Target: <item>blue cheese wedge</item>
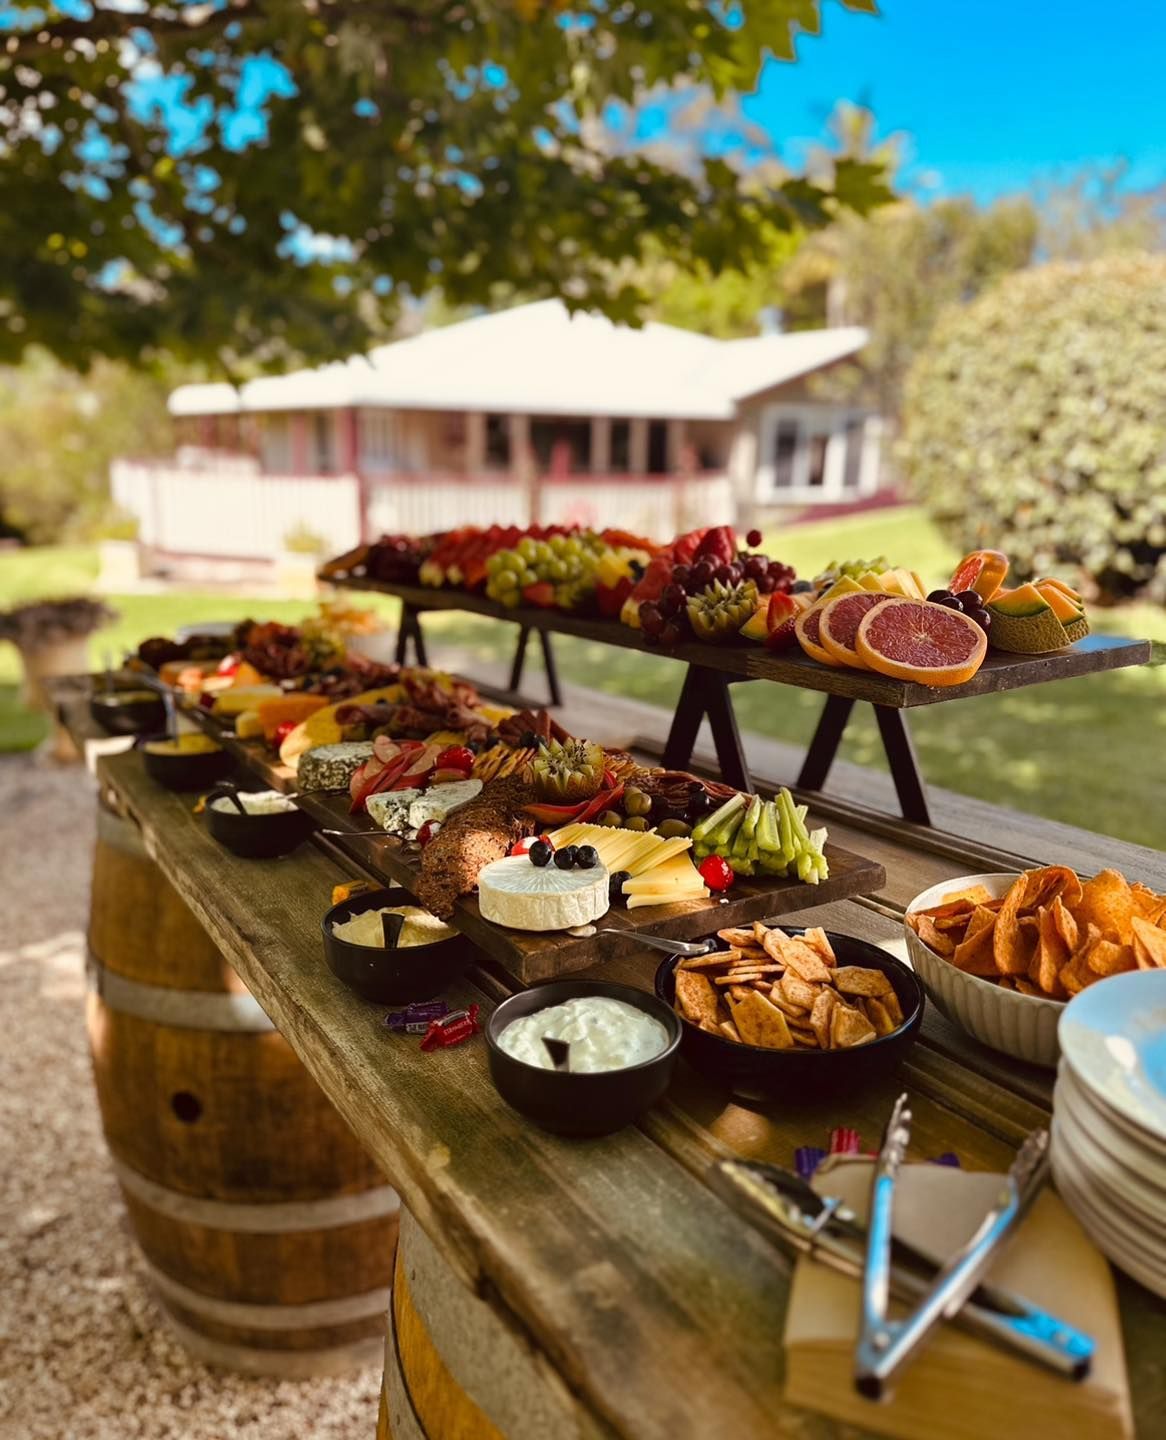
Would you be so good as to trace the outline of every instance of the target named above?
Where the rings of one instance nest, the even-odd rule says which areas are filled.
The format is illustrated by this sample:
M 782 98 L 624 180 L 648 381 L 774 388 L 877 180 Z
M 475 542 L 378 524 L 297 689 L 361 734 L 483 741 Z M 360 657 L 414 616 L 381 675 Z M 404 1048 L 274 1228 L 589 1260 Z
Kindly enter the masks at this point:
M 371 741 L 348 741 L 328 744 L 312 748 L 299 757 L 297 772 L 298 788 L 303 791 L 346 790 L 356 770 L 374 754 L 373 745 Z
M 367 798 L 366 808 L 373 821 L 387 832 L 403 835 L 411 834 L 430 821 L 441 823 L 455 810 L 476 797 L 481 790 L 483 782 L 479 780 L 467 780 L 437 785 L 426 790 L 414 789 L 378 793 Z

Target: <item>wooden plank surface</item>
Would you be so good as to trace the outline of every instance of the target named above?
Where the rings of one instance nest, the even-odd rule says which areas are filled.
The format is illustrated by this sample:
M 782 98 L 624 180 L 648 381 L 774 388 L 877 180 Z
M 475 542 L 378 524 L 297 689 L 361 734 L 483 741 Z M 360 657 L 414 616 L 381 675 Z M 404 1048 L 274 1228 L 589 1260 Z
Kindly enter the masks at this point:
M 589 1433 L 710 1440 L 838 1434 L 833 1426 L 783 1405 L 780 1337 L 789 1275 L 785 1260 L 710 1194 L 702 1178 L 709 1163 L 724 1154 L 754 1155 L 789 1164 L 798 1145 L 824 1145 L 833 1125 L 853 1125 L 874 1145 L 898 1085 L 894 1082 L 830 1102 L 803 1095 L 781 1105 L 740 1106 L 682 1066 L 668 1098 L 640 1127 L 600 1141 L 566 1142 L 542 1135 L 510 1112 L 491 1089 L 482 1042 L 430 1056 L 382 1029 L 382 1010 L 352 997 L 326 970 L 317 925 L 338 867 L 310 846 L 279 862 L 240 861 L 217 846 L 184 798 L 157 789 L 132 753 L 101 762 L 101 772 L 145 830 L 147 842 L 164 870 L 459 1273 L 531 1344 L 585 1409 Z M 970 1169 L 1005 1166 L 1018 1140 L 1045 1117 L 1043 1107 L 921 1041 L 901 1074 L 915 1113 L 914 1156 L 954 1152 Z M 1166 1336 L 1160 1306 L 1138 1287 L 1122 1283 L 1122 1295 L 1139 1432 L 1151 1436 L 1165 1396 L 1158 1348 Z M 815 917 L 850 933 L 885 928 L 889 917 L 846 901 Z M 656 957 L 628 955 L 604 970 L 648 984 Z M 491 1007 L 491 991 L 466 982 L 448 998 Z
M 666 652 L 646 644 L 639 632 L 614 620 L 576 616 L 554 610 L 526 607 L 509 610 L 482 595 L 460 591 L 374 581 L 329 579 L 329 583 L 352 589 L 392 595 L 420 610 L 453 610 L 485 616 L 552 633 L 564 634 L 674 659 L 726 673 L 737 679 L 768 680 L 801 688 L 863 700 L 895 708 L 911 708 L 1146 663 L 1151 655 L 1150 642 L 1096 634 L 1056 652 L 1037 657 L 991 652 L 973 679 L 960 686 L 939 689 L 862 671 L 822 666 L 798 650 L 775 653 L 755 644 L 715 645 L 687 640 Z
M 806 907 L 880 889 L 887 880 L 880 863 L 832 844 L 825 847 L 830 875 L 815 885 L 778 877 L 739 878 L 726 896 L 632 910 L 615 906 L 597 924 L 597 934 L 576 937 L 565 932 L 523 932 L 498 926 L 481 918 L 476 895 L 460 896 L 450 921 L 519 981 L 528 984 L 572 973 L 625 950 L 637 933 L 684 940 L 700 937 L 717 928 L 780 916 Z M 372 823 L 366 815 L 350 815 L 347 796 L 322 792 L 305 792 L 296 802 L 323 828 L 349 832 L 333 837 L 339 847 L 384 881 L 416 891 L 420 872 L 420 853 L 404 846 L 399 837 L 366 834 Z M 191 706 L 184 712 L 224 746 L 264 784 L 284 790 L 294 789 L 294 773 L 274 761 L 261 741 L 242 741 L 201 707 Z

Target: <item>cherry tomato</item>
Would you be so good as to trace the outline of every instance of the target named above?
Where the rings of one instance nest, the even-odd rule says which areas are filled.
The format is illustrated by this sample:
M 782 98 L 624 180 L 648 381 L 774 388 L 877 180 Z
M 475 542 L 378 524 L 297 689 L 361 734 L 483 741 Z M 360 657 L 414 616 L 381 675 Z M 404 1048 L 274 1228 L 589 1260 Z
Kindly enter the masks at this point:
M 287 720 L 279 724 L 275 730 L 273 740 L 274 745 L 277 750 L 281 747 L 284 741 L 298 726 L 298 722 Z
M 710 855 L 703 860 L 698 867 L 700 875 L 710 890 L 715 892 L 727 890 L 734 882 L 734 873 L 727 860 L 720 856 Z
M 230 653 L 222 659 L 217 668 L 217 673 L 222 676 L 232 676 L 236 674 L 242 664 L 242 656 L 238 653 Z
M 424 823 L 419 829 L 416 837 L 419 845 L 423 848 L 433 839 L 440 830 L 442 824 L 434 819 Z
M 526 856 L 533 845 L 540 840 L 553 850 L 553 845 L 548 836 L 544 835 L 532 835 L 519 840 L 514 844 L 509 852 L 510 856 Z
M 437 756 L 435 769 L 451 768 L 463 771 L 468 775 L 474 764 L 475 756 L 473 752 L 465 746 L 451 745 L 445 749 Z

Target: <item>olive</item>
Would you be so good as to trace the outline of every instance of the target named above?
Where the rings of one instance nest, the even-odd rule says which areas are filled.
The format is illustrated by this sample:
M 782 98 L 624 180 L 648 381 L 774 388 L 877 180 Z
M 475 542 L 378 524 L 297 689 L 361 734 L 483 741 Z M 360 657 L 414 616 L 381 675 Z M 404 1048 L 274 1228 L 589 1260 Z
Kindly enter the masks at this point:
M 623 825 L 623 816 L 614 810 L 606 810 L 598 818 L 597 822 L 600 826 L 609 827 L 619 827 Z
M 624 791 L 623 801 L 625 812 L 630 816 L 642 816 L 650 813 L 652 805 L 651 798 L 643 791 L 635 787 L 630 787 Z
M 667 819 L 658 826 L 657 833 L 663 838 L 673 838 L 688 837 L 691 833 L 691 826 L 682 819 Z
M 624 828 L 635 831 L 647 831 L 649 828 L 649 823 L 646 817 L 642 815 L 635 815 L 628 818 L 624 823 Z

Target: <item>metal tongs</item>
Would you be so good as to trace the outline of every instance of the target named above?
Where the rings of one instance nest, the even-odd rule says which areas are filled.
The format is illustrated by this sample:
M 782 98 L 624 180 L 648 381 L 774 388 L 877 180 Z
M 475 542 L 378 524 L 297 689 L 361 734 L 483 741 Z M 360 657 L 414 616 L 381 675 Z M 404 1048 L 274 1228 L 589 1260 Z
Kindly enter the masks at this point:
M 868 1232 L 850 1206 L 839 1196 L 822 1196 L 797 1174 L 764 1162 L 733 1160 L 719 1163 L 710 1173 L 713 1186 L 731 1206 L 743 1213 L 785 1251 L 804 1255 L 854 1279 L 863 1279 Z M 963 1305 L 946 1318 L 963 1330 L 1036 1361 L 1069 1379 L 1080 1380 L 1089 1374 L 1095 1344 L 1089 1336 L 1002 1287 L 974 1282 Z M 935 1283 L 937 1267 L 932 1259 L 898 1238 L 890 1238 L 888 1292 L 900 1301 L 920 1301 Z
M 921 1293 L 915 1309 L 903 1321 L 890 1321 L 887 1313 L 892 1284 L 894 1188 L 910 1136 L 911 1115 L 904 1092 L 895 1103 L 874 1168 L 867 1228 L 862 1305 L 862 1326 L 855 1354 L 855 1385 L 861 1394 L 880 1400 L 940 1320 L 954 1320 L 965 1314 L 972 1297 L 984 1293 L 980 1281 L 1009 1235 L 1016 1229 L 1047 1177 L 1049 1136 L 1046 1129 L 1035 1130 L 1024 1140 L 994 1202 L 969 1240 L 944 1263 Z M 1021 1300 L 1022 1312 L 993 1322 L 998 1338 L 1077 1380 L 1086 1375 L 1094 1346 L 1090 1338 Z

